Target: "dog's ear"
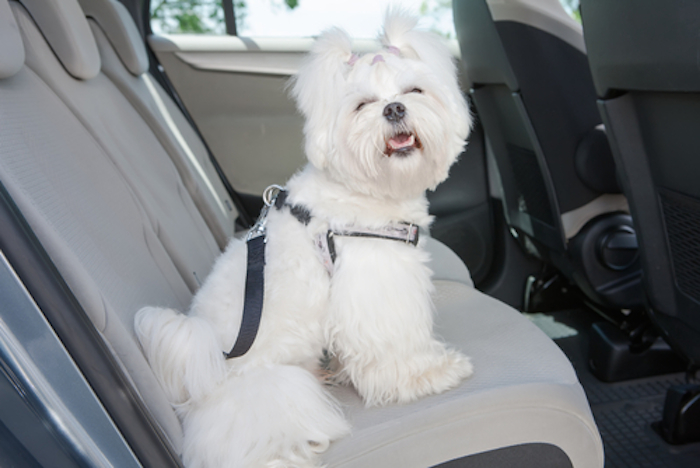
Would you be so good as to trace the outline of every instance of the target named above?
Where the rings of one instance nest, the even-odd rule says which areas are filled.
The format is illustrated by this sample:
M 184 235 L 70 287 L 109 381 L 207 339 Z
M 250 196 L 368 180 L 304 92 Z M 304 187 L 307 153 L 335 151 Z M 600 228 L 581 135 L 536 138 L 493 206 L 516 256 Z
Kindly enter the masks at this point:
M 332 126 L 339 109 L 347 73 L 357 57 L 352 53 L 352 42 L 348 34 L 343 29 L 331 28 L 320 35 L 309 53 L 300 66 L 298 73 L 290 82 L 291 92 L 296 101 L 298 108 L 306 119 L 304 129 L 306 154 L 310 162 L 319 169 L 326 168 L 328 155 L 331 150 L 331 142 Z
M 390 7 L 385 14 L 383 31 L 379 38 L 383 46 L 393 51 L 399 52 L 402 57 L 420 60 L 428 64 L 434 69 L 450 71 L 454 77 L 454 60 L 449 50 L 442 39 L 434 33 L 417 29 L 418 18 L 400 8 Z
M 458 83 L 457 72 L 454 57 L 443 39 L 434 33 L 417 29 L 418 18 L 399 8 L 390 7 L 385 14 L 383 31 L 379 38 L 383 46 L 391 52 L 405 58 L 419 60 L 425 63 L 432 72 L 438 76 L 442 82 L 446 84 L 443 90 L 451 95 L 447 101 L 451 105 L 453 114 L 464 122 L 466 136 L 471 124 L 471 117 Z

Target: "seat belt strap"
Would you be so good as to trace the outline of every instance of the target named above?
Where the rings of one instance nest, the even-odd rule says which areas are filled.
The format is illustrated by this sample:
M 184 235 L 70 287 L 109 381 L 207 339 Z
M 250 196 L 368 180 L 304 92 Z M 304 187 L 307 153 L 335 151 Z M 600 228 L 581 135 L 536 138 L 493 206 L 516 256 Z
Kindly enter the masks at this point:
M 266 237 L 263 235 L 247 240 L 247 268 L 245 288 L 245 296 L 242 320 L 238 336 L 235 343 L 230 352 L 225 354 L 226 359 L 242 356 L 250 349 L 258 332 L 264 300 L 264 277 Z
M 247 256 L 247 262 L 245 292 L 243 311 L 239 333 L 235 343 L 230 351 L 224 354 L 227 359 L 239 357 L 245 354 L 252 346 L 259 328 L 263 307 L 264 295 L 265 248 L 267 240 L 266 222 L 270 207 L 275 204 L 275 200 L 281 190 L 280 186 L 269 186 L 263 194 L 263 200 L 265 204 L 262 209 L 259 217 L 249 232 L 246 238 Z

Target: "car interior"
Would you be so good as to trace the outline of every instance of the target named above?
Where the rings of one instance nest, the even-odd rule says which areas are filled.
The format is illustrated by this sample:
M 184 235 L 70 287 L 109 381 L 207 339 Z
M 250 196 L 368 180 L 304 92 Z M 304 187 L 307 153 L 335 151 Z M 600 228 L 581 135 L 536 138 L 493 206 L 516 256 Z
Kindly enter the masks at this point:
M 351 434 L 332 443 L 321 459 L 327 467 L 655 467 L 686 468 L 700 465 L 700 386 L 695 375 L 700 359 L 700 194 L 696 181 L 700 115 L 697 32 L 700 28 L 700 3 L 684 0 L 581 0 L 579 24 L 557 0 L 452 0 L 456 39 L 451 44 L 476 121 L 466 148 L 445 182 L 427 195 L 435 222 L 423 237 L 433 273 L 436 332 L 473 359 L 475 374 L 455 389 L 408 404 L 366 408 L 353 388 L 338 385 L 330 389 L 352 426 Z M 146 304 L 185 310 L 231 237 L 243 237 L 263 205 L 261 196 L 267 185 L 282 184 L 304 164 L 302 120 L 285 87 L 314 39 L 152 33 L 149 0 L 0 0 L 0 461 L 1 466 L 111 466 L 180 467 L 183 439 L 181 424 L 147 362 L 134 333 L 134 314 Z M 234 1 L 223 0 L 228 32 L 235 32 Z M 356 40 L 357 52 L 373 50 L 373 40 Z

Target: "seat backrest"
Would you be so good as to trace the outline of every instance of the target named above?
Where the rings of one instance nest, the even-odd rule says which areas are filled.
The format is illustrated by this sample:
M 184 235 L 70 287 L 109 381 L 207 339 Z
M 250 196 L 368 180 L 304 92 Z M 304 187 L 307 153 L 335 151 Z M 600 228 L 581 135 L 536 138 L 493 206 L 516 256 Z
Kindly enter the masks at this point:
M 22 0 L 22 4 L 28 9 L 17 11 L 17 18 L 26 48 L 26 63 L 66 104 L 100 144 L 122 174 L 148 215 L 154 230 L 192 292 L 196 291 L 209 272 L 220 250 L 212 234 L 186 188 L 171 158 L 146 122 L 109 78 L 102 73 L 99 52 L 88 23 L 76 0 L 68 1 L 73 7 L 50 8 L 50 4 L 65 3 L 57 1 Z M 81 44 L 72 54 L 58 53 L 69 48 L 72 43 Z M 66 28 L 57 28 L 61 24 L 68 24 Z
M 623 175 L 622 184 L 629 201 L 639 239 L 646 294 L 652 315 L 674 345 L 696 365 L 700 365 L 700 185 L 697 178 L 700 173 L 700 78 L 697 49 L 700 26 L 700 3 L 686 0 L 587 0 L 582 2 L 581 9 L 590 64 L 597 92 L 601 99 L 600 107 L 618 165 Z
M 145 403 L 160 424 L 175 450 L 179 450 L 182 439 L 180 425 L 141 351 L 133 330 L 133 315 L 144 305 L 157 304 L 182 310 L 188 307 L 192 294 L 162 242 L 150 217 L 132 188 L 100 142 L 83 124 L 73 111 L 31 67 L 24 65 L 24 57 L 32 55 L 39 42 L 24 42 L 19 30 L 36 29 L 24 8 L 15 2 L 7 9 L 7 0 L 0 0 L 0 80 L 0 181 L 22 213 L 98 332 L 114 352 L 114 356 L 128 372 Z M 66 41 L 56 54 L 74 58 L 73 65 L 82 63 L 84 67 L 72 69 L 86 78 L 98 70 L 77 59 L 83 54 Z M 41 5 L 47 15 L 51 5 L 42 1 Z M 82 37 L 76 43 L 85 44 L 88 38 Z M 70 8 L 69 2 L 62 1 L 60 6 Z M 21 19 L 19 29 L 15 18 Z M 80 11 L 75 4 L 73 12 Z
M 224 248 L 235 231 L 235 221 L 238 214 L 231 199 L 216 170 L 202 141 L 175 103 L 154 77 L 150 75 L 148 57 L 144 41 L 126 8 L 116 0 L 80 0 L 80 5 L 88 19 L 99 50 L 102 71 L 119 89 L 148 124 L 173 161 L 184 184 L 215 238 L 220 248 Z
M 509 223 L 553 250 L 565 251 L 566 239 L 576 234 L 562 225 L 561 216 L 585 206 L 604 194 L 617 192 L 614 165 L 607 146 L 595 102 L 596 98 L 587 63 L 580 26 L 567 15 L 557 0 L 455 0 L 453 4 L 456 28 L 472 96 L 492 147 L 502 182 Z

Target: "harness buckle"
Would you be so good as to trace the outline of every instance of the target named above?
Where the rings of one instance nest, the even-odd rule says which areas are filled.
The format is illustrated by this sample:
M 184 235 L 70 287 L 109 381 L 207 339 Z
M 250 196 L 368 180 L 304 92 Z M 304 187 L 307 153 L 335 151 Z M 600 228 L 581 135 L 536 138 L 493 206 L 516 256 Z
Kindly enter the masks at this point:
M 417 246 L 419 239 L 419 227 L 412 223 L 407 225 L 407 230 L 406 243 L 415 246 Z
M 278 196 L 284 188 L 275 184 L 274 184 L 267 187 L 264 191 L 262 196 L 264 204 L 261 210 L 258 218 L 255 223 L 246 236 L 246 242 L 262 236 L 266 236 L 266 223 L 270 207 L 273 206 Z

